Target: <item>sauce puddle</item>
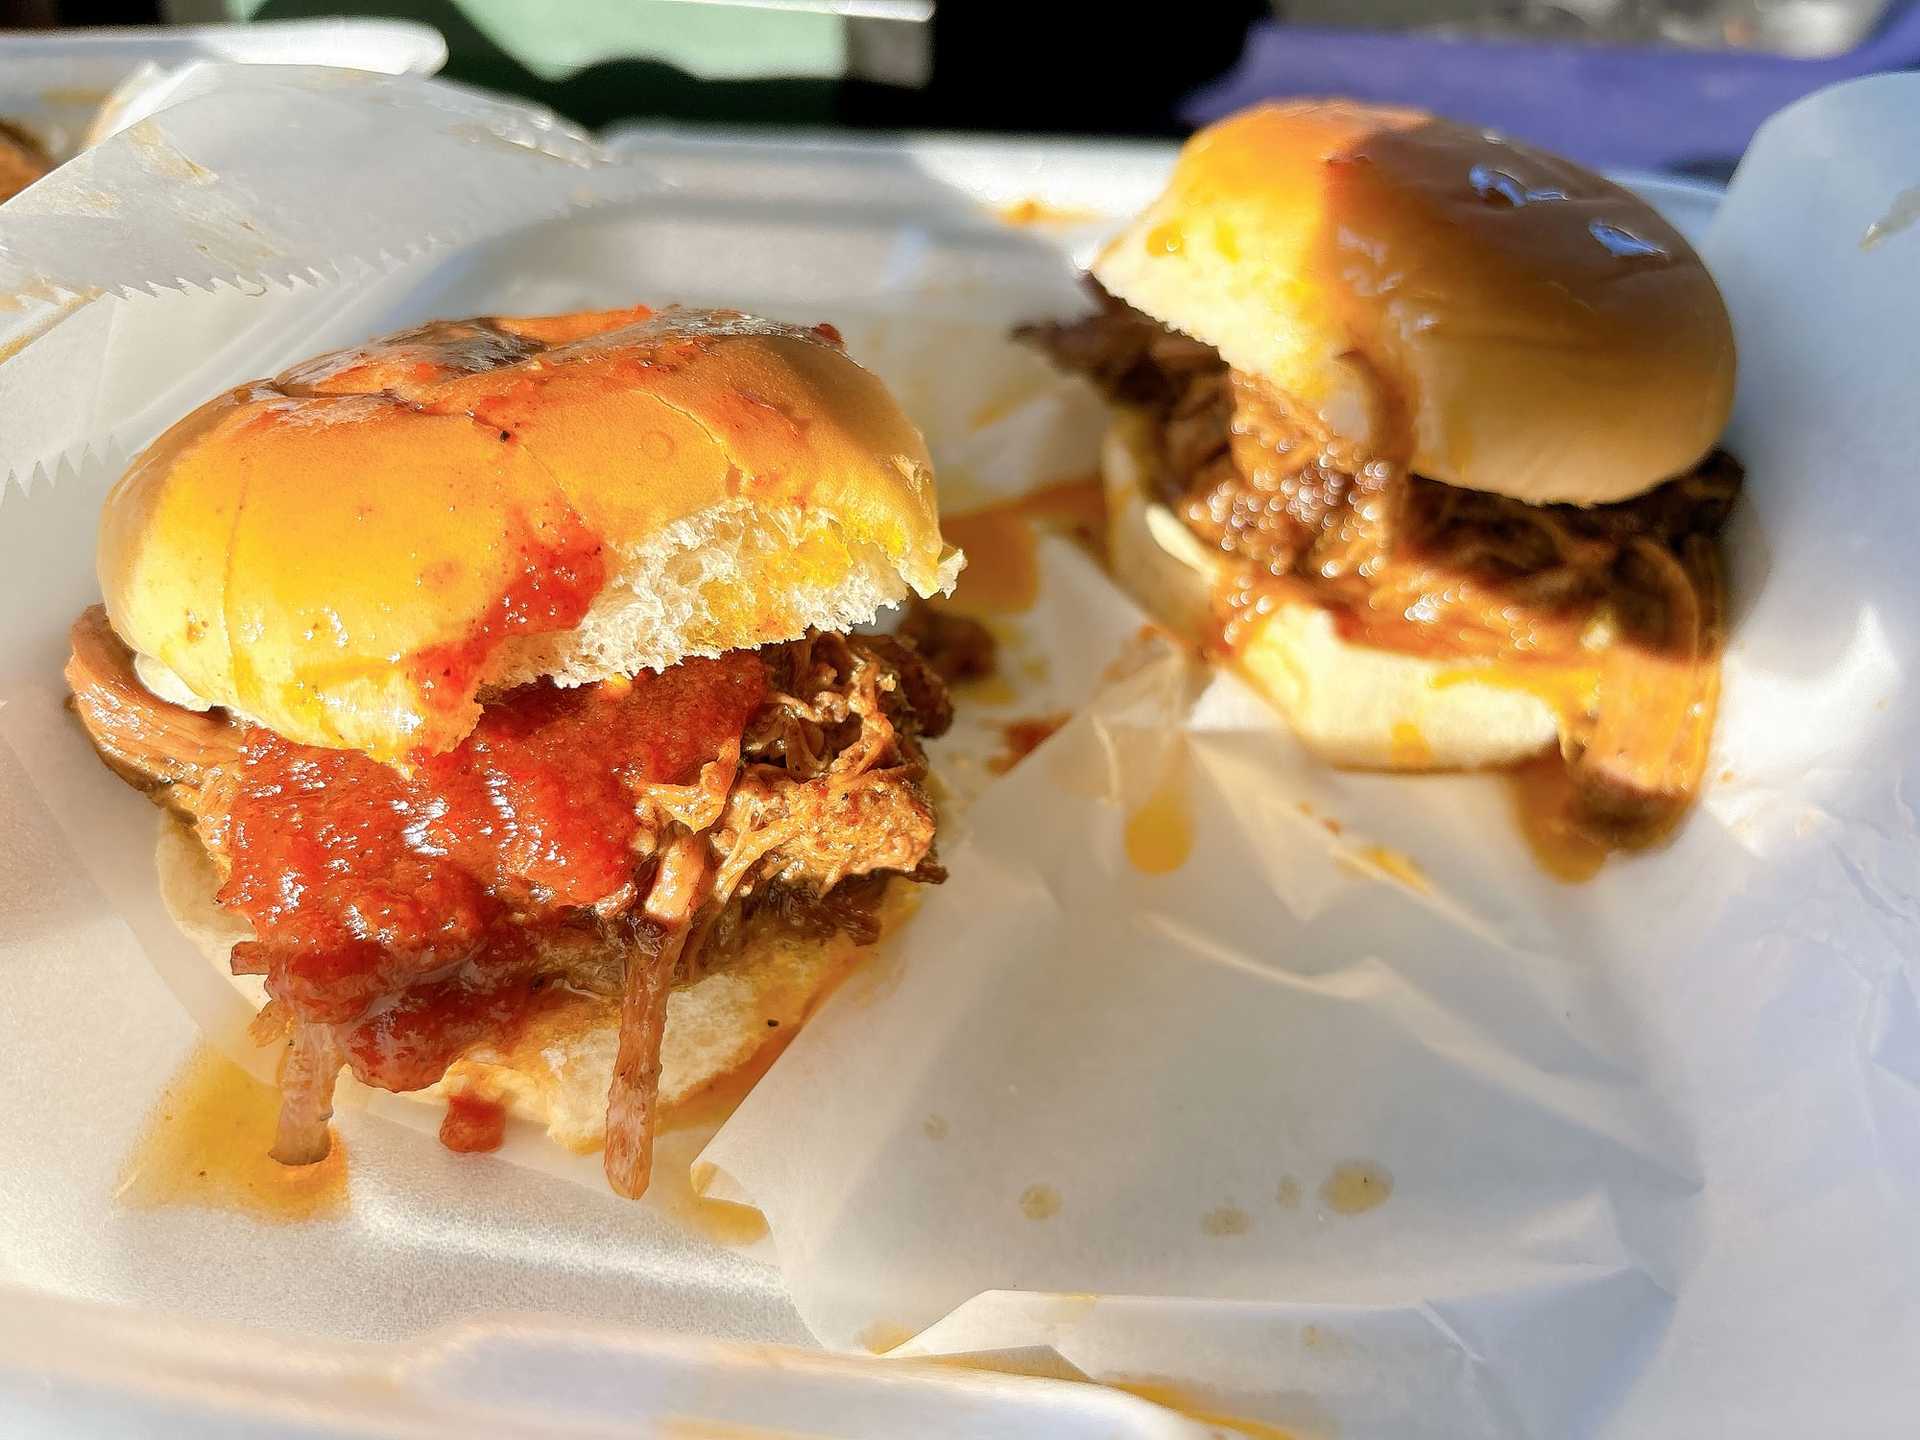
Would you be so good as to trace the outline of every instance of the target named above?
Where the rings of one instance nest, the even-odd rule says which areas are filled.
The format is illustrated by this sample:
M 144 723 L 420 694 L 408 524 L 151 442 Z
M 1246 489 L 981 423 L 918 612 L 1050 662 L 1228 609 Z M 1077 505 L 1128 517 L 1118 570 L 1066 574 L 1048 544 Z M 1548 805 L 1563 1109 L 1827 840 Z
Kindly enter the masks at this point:
M 1338 1163 L 1320 1189 L 1320 1199 L 1329 1210 L 1342 1215 L 1356 1215 L 1368 1212 L 1384 1204 L 1393 1194 L 1393 1180 L 1384 1168 L 1373 1162 L 1358 1161 Z
M 312 1166 L 286 1167 L 270 1158 L 280 1104 L 277 1088 L 260 1082 L 222 1054 L 203 1044 L 197 1047 L 171 1081 L 149 1117 L 145 1132 L 124 1167 L 114 1198 L 138 1209 L 176 1205 L 229 1210 L 277 1223 L 337 1218 L 347 1212 L 347 1150 L 336 1132 L 328 1158 Z
M 1420 866 L 1404 852 L 1379 844 L 1367 844 L 1352 852 L 1336 852 L 1336 860 L 1346 868 L 1370 878 L 1385 877 L 1419 893 L 1431 893 L 1431 883 Z M 1338 828 L 1332 828 L 1329 833 L 1338 834 Z
M 1608 852 L 1606 847 L 1580 833 L 1572 818 L 1573 791 L 1565 763 L 1556 750 L 1508 771 L 1508 782 L 1518 823 L 1538 868 L 1562 883 L 1575 884 L 1591 880 L 1604 865 Z
M 1169 755 L 1161 779 L 1145 800 L 1126 817 L 1123 845 L 1128 859 L 1135 869 L 1146 874 L 1169 874 L 1181 868 L 1191 856 L 1194 844 L 1194 826 L 1187 777 L 1187 759 L 1183 748 Z
M 1037 530 L 1042 527 L 1074 534 L 1095 543 L 1106 526 L 1104 498 L 1098 479 L 1080 478 L 1050 485 L 1015 499 L 943 518 L 941 528 L 947 540 L 965 551 L 969 560 L 952 597 L 944 603 L 960 613 L 976 616 L 1024 612 L 1032 607 L 1038 596 Z
M 1019 1199 L 1019 1206 L 1026 1219 L 1038 1221 L 1049 1219 L 1058 1214 L 1062 1204 L 1060 1193 L 1054 1187 L 1043 1184 L 1034 1184 L 1025 1189 Z

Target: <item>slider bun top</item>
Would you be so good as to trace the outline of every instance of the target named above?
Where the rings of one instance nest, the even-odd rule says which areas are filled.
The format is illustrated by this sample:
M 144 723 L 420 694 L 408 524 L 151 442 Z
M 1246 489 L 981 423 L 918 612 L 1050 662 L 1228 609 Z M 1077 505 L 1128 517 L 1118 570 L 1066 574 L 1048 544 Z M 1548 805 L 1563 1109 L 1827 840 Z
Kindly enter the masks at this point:
M 1106 248 L 1092 268 L 1106 289 L 1153 317 L 1216 348 L 1231 367 L 1263 379 L 1317 411 L 1328 427 L 1439 481 L 1534 502 L 1604 503 L 1627 499 L 1694 465 L 1720 437 L 1730 411 L 1736 365 L 1731 321 L 1712 277 L 1681 235 L 1630 192 L 1560 158 L 1416 112 L 1337 102 L 1296 102 L 1249 109 L 1200 132 L 1183 148 L 1165 192 Z
M 879 380 L 849 359 L 829 327 L 806 330 L 721 311 L 636 310 L 436 323 L 327 355 L 220 396 L 174 426 L 142 454 L 106 499 L 97 560 L 114 630 L 206 702 L 238 711 L 301 743 L 362 750 L 386 761 L 451 748 L 474 726 L 482 691 L 546 676 L 574 685 L 865 621 L 883 604 L 949 589 L 962 561 L 942 543 L 926 445 Z

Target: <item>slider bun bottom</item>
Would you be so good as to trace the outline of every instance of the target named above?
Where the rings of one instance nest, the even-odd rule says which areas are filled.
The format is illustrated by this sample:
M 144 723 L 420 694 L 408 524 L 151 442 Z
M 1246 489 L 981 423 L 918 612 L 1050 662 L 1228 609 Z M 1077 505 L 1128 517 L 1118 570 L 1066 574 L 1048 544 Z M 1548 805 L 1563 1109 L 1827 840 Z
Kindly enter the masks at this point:
M 1471 678 L 1471 672 L 1489 662 L 1427 658 L 1350 643 L 1338 634 L 1331 613 L 1310 603 L 1282 603 L 1253 630 L 1236 660 L 1237 670 L 1280 710 L 1304 744 L 1330 764 L 1349 768 L 1448 771 L 1513 765 L 1549 749 L 1558 742 L 1559 724 L 1553 707 L 1531 692 Z M 1150 499 L 1146 482 L 1152 463 L 1152 421 L 1139 412 L 1119 411 L 1103 442 L 1102 469 L 1109 516 L 1108 554 L 1116 578 L 1160 620 L 1188 638 L 1199 638 L 1210 620 L 1213 588 L 1231 562 L 1199 540 L 1165 507 Z
M 710 1085 L 753 1061 L 765 1045 L 788 1036 L 864 951 L 843 935 L 824 940 L 796 938 L 765 924 L 752 935 L 739 958 L 671 992 L 664 1038 L 659 1096 L 663 1117 Z M 551 986 L 519 1033 L 503 1048 L 483 1044 L 453 1064 L 439 1085 L 407 1096 L 430 1104 L 457 1090 L 472 1090 L 503 1102 L 509 1112 L 538 1122 L 561 1146 L 582 1154 L 604 1145 L 606 1104 L 618 1042 L 619 1000 Z M 157 861 L 162 897 L 172 919 L 223 975 L 228 975 L 231 946 L 252 933 L 246 923 L 215 903 L 219 872 L 191 829 L 171 818 L 161 828 Z M 889 887 L 880 916 L 884 933 L 913 907 L 912 884 L 896 883 Z M 229 977 L 255 1006 L 263 1002 L 260 980 Z

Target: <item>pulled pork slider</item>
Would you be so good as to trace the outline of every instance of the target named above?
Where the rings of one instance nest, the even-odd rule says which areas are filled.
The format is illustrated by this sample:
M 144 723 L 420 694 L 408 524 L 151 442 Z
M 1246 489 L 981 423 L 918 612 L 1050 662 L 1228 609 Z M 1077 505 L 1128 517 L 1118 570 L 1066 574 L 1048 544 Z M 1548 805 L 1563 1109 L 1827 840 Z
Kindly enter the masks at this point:
M 1117 408 L 1103 454 L 1115 571 L 1168 620 L 1217 639 L 1312 748 L 1337 765 L 1423 770 L 1512 765 L 1556 749 L 1565 762 L 1551 795 L 1561 825 L 1602 847 L 1650 843 L 1668 828 L 1700 784 L 1716 704 L 1723 607 L 1717 535 L 1739 490 L 1740 467 L 1714 447 L 1730 412 L 1736 362 L 1730 319 L 1714 282 L 1684 238 L 1634 195 L 1560 158 L 1421 114 L 1332 101 L 1250 109 L 1199 133 L 1183 150 L 1164 194 L 1110 243 L 1093 266 L 1094 314 L 1021 332 L 1103 388 Z
M 647 1187 L 656 1114 L 800 1020 L 844 949 L 873 939 L 902 882 L 940 880 L 921 739 L 944 731 L 951 713 L 941 682 L 905 643 L 846 633 L 885 605 L 949 590 L 962 559 L 942 544 L 925 444 L 879 381 L 848 358 L 831 326 L 802 330 L 726 312 L 632 311 L 436 323 L 321 358 L 216 398 L 157 440 L 107 497 L 97 556 L 105 603 L 78 619 L 68 673 L 75 710 L 103 759 L 179 817 L 162 836 L 162 881 L 176 918 L 237 974 L 265 981 L 256 1038 L 285 1045 L 277 1158 L 299 1164 L 323 1157 L 337 1071 L 396 1092 L 467 1077 L 537 1116 L 574 1149 L 603 1145 L 609 1183 L 630 1196 Z

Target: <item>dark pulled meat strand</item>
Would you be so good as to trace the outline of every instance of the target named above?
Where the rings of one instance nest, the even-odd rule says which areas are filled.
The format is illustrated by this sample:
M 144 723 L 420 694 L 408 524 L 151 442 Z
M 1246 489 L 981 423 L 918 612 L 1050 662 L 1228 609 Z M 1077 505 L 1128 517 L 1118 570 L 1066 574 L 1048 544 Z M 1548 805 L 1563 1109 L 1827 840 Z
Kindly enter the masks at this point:
M 987 678 L 994 673 L 997 660 L 997 640 L 982 622 L 915 598 L 911 602 L 898 630 L 898 638 L 912 647 L 948 686 Z
M 647 1183 L 665 996 L 671 985 L 736 952 L 746 923 L 761 916 L 801 934 L 875 939 L 880 897 L 889 876 L 939 882 L 921 739 L 945 732 L 952 712 L 941 678 L 911 646 L 891 638 L 824 635 L 573 692 L 535 685 L 494 697 L 473 736 L 452 754 L 421 762 L 411 778 L 352 752 L 307 750 L 217 711 L 198 715 L 154 698 L 136 679 L 130 654 L 97 606 L 75 623 L 68 675 L 74 708 L 104 760 L 126 779 L 192 821 L 226 878 L 220 898 L 254 921 L 257 939 L 234 947 L 234 971 L 266 976 L 271 1000 L 255 1027 L 262 1041 L 289 1039 L 277 1156 L 301 1164 L 325 1155 L 333 1073 L 344 1063 L 366 1082 L 397 1090 L 427 1087 L 471 1044 L 509 1034 L 539 987 L 554 982 L 623 998 L 620 1056 L 609 1104 L 608 1176 L 617 1190 L 636 1195 Z M 284 904 L 277 876 L 298 876 L 303 909 Z
M 241 730 L 219 713 L 198 713 L 158 701 L 137 679 L 129 650 L 111 628 L 103 606 L 94 606 L 84 612 L 70 629 L 72 652 L 66 671 L 74 707 L 103 761 L 120 777 L 164 806 L 190 819 L 203 809 L 202 793 L 216 777 L 231 769 L 240 758 Z
M 1155 419 L 1161 461 L 1151 479 L 1157 497 L 1207 541 L 1273 575 L 1355 569 L 1366 557 L 1355 546 L 1378 532 L 1386 510 L 1381 497 L 1399 474 L 1393 465 L 1368 461 L 1316 431 L 1280 394 L 1231 370 L 1213 348 L 1160 324 L 1088 281 L 1097 308 L 1080 320 L 1023 327 L 1015 334 L 1042 348 L 1060 367 L 1089 377 L 1113 401 L 1143 410 Z
M 1115 402 L 1142 407 L 1163 416 L 1172 410 L 1194 379 L 1214 376 L 1226 368 L 1214 348 L 1159 323 L 1118 299 L 1089 277 L 1087 288 L 1096 309 L 1079 320 L 1030 324 L 1015 328 L 1015 337 L 1042 348 L 1058 367 L 1087 377 Z

